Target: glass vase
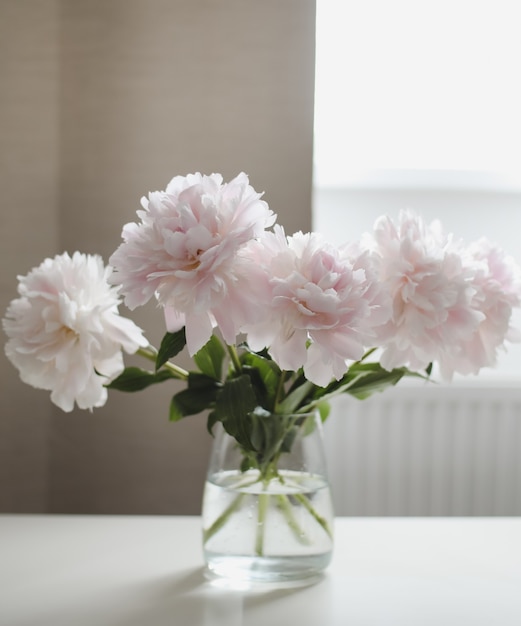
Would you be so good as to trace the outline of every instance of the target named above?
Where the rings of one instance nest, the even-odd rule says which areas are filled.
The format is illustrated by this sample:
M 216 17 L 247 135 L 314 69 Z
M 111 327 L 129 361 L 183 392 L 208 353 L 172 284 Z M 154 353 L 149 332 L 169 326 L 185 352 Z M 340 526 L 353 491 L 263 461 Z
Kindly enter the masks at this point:
M 262 467 L 252 467 L 245 463 L 245 455 L 235 439 L 228 435 L 221 424 L 217 423 L 204 493 L 202 511 L 204 557 L 211 575 L 232 580 L 259 582 L 295 581 L 316 577 L 325 569 L 331 560 L 333 545 L 333 506 L 327 474 L 321 420 L 317 413 L 295 416 L 297 427 L 292 435 L 291 445 L 286 445 L 284 451 L 274 446 L 275 452 Z M 283 416 L 288 421 L 293 416 Z

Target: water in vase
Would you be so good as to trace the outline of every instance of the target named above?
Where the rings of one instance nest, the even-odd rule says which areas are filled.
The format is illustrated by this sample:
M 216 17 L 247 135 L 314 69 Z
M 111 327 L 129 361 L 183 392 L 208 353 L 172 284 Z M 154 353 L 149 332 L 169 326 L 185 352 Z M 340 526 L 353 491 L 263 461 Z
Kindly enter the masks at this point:
M 328 483 L 323 477 L 300 471 L 281 470 L 278 476 L 268 481 L 261 481 L 257 470 L 243 471 L 223 471 L 211 476 L 205 485 L 203 506 L 204 552 L 210 571 L 222 576 L 252 580 L 277 580 L 303 578 L 314 575 L 326 567 L 331 559 L 332 545 L 333 507 Z

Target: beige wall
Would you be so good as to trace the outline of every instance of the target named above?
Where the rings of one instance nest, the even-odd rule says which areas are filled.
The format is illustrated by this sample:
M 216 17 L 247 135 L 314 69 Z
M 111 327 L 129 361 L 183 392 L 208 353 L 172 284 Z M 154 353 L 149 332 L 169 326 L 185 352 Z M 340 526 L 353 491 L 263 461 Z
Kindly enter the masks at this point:
M 63 250 L 101 253 L 106 259 L 119 243 L 122 224 L 133 219 L 142 194 L 164 187 L 173 174 L 220 171 L 227 179 L 244 169 L 256 189 L 262 191 L 288 232 L 311 227 L 311 194 L 314 43 L 314 0 L 14 0 L 0 0 L 0 97 L 2 221 L 1 238 L 0 293 L 2 312 L 15 294 L 15 275 Z M 173 390 L 165 386 L 134 395 L 113 394 L 104 408 L 92 413 L 63 414 L 50 405 L 47 394 L 23 386 L 5 357 L 0 360 L 1 391 L 0 424 L 0 510 L 111 513 L 198 513 L 209 442 L 203 418 L 190 418 L 176 425 L 167 423 L 168 401 Z M 152 306 L 133 315 L 156 343 L 164 332 L 161 314 Z
M 59 163 L 58 142 L 59 31 L 57 2 L 28 2 L 13 0 L 0 0 L 0 206 L 1 216 L 0 239 L 0 305 L 2 317 L 9 300 L 15 296 L 16 275 L 25 273 L 47 255 L 56 253 L 59 245 L 58 196 Z M 0 511 L 38 511 L 47 509 L 49 477 L 49 438 L 52 408 L 46 396 L 22 384 L 2 352 L 0 359 Z

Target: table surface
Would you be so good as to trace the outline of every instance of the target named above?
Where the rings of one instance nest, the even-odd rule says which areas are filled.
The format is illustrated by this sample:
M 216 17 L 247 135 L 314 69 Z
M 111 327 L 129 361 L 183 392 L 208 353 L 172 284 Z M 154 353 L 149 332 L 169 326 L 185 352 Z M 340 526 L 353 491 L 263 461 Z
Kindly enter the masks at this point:
M 0 626 L 165 626 L 277 626 L 290 620 L 299 626 L 496 626 L 520 626 L 521 620 L 521 518 L 338 518 L 335 523 L 335 556 L 324 577 L 313 585 L 284 589 L 262 586 L 251 589 L 225 589 L 205 578 L 201 549 L 200 522 L 198 517 L 0 515 Z

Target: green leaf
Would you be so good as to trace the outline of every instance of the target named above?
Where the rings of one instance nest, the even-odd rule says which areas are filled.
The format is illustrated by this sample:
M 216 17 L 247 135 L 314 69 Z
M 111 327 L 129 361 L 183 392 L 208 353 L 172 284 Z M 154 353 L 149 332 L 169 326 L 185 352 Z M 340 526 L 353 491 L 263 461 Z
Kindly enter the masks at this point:
M 290 452 L 296 437 L 300 429 L 296 426 L 292 426 L 285 435 L 283 440 L 280 446 L 280 451 L 285 452 Z
M 242 375 L 236 378 L 227 380 L 224 384 L 217 397 L 216 405 L 216 409 L 221 416 L 226 420 L 241 420 L 256 407 L 255 395 L 248 375 Z
M 267 467 L 280 452 L 289 452 L 298 433 L 300 422 L 295 416 L 279 415 L 272 414 L 261 407 L 256 407 L 249 416 L 250 432 L 250 439 L 254 450 L 257 463 L 263 472 Z
M 220 380 L 222 375 L 222 366 L 226 352 L 220 340 L 213 334 L 210 339 L 193 357 L 194 361 L 203 373 L 217 380 Z
M 276 363 L 270 359 L 253 352 L 244 352 L 241 356 L 241 361 L 243 365 L 243 370 L 249 374 L 258 397 L 258 403 L 265 407 L 273 408 L 275 401 L 282 372 Z
M 177 378 L 168 370 L 162 370 L 158 372 L 150 372 L 137 367 L 127 367 L 119 376 L 106 386 L 108 389 L 115 389 L 120 391 L 131 392 L 139 391 L 144 389 L 151 385 L 159 383 L 169 379 Z
M 202 373 L 198 372 L 188 372 L 188 388 L 193 389 L 203 389 L 205 388 L 210 389 L 214 389 L 216 393 L 218 389 L 222 387 L 221 383 L 212 377 Z
M 180 421 L 185 415 L 182 410 L 182 407 L 177 403 L 175 395 L 171 400 L 169 410 L 169 420 L 173 422 Z
M 222 422 L 224 427 L 228 433 L 238 441 L 241 446 L 248 450 L 252 450 L 253 448 L 250 437 L 250 428 L 248 422 L 248 416 L 254 409 L 257 403 L 255 394 L 248 375 L 243 375 L 237 378 L 227 380 L 217 394 L 215 405 L 215 412 L 218 420 Z
M 324 401 L 317 404 L 316 407 L 319 412 L 320 418 L 323 424 L 325 422 L 328 417 L 330 413 L 331 408 L 329 402 L 325 401 Z
M 404 376 L 417 377 L 428 380 L 424 375 L 413 372 L 405 367 L 397 368 L 390 371 L 386 370 L 378 363 L 356 363 L 349 370 L 342 380 L 337 383 L 333 386 L 328 387 L 327 392 L 322 399 L 326 399 L 331 395 L 345 392 L 359 399 L 365 399 L 374 393 L 384 391 L 387 387 L 396 385 Z M 331 394 L 331 390 L 336 393 Z
M 360 399 L 364 399 L 376 392 L 381 392 L 390 386 L 394 386 L 404 377 L 411 377 L 420 378 L 424 380 L 430 380 L 422 374 L 411 371 L 405 367 L 397 368 L 390 371 L 384 369 L 378 364 L 365 364 L 374 366 L 371 371 L 367 371 L 356 379 L 346 392 Z M 363 372 L 361 364 L 360 369 Z
M 309 381 L 305 380 L 305 382 L 291 391 L 285 399 L 281 402 L 277 408 L 277 412 L 283 414 L 290 414 L 295 412 L 304 405 L 306 404 L 305 400 L 307 400 L 315 389 L 315 385 Z
M 207 420 L 207 430 L 209 434 L 213 436 L 213 428 L 218 421 L 219 421 L 218 417 L 215 411 L 211 411 L 208 415 Z
M 171 421 L 178 421 L 184 417 L 197 414 L 205 410 L 215 402 L 215 398 L 218 390 L 215 386 L 211 387 L 198 387 L 185 389 L 174 395 L 170 404 L 170 414 L 169 416 Z
M 162 339 L 156 359 L 156 371 L 160 369 L 169 359 L 174 357 L 182 351 L 186 344 L 186 340 L 185 327 L 174 333 L 166 333 Z
M 349 394 L 361 400 L 365 399 L 377 392 L 381 392 L 390 386 L 396 385 L 403 377 L 405 373 L 395 370 L 387 376 L 383 377 L 364 377 L 364 379 L 351 388 L 347 390 Z
M 382 391 L 388 387 L 395 385 L 404 377 L 418 377 L 424 380 L 430 380 L 426 376 L 412 371 L 405 367 L 395 369 L 390 371 L 386 370 L 378 363 L 355 362 L 349 369 L 343 377 L 338 381 L 334 381 L 325 388 L 315 388 L 310 404 L 317 406 L 322 402 L 327 401 L 336 396 L 343 393 L 347 393 L 359 399 L 364 399 L 376 392 Z
M 260 451 L 266 446 L 266 434 L 262 418 L 264 413 L 270 414 L 260 407 L 256 407 L 249 418 L 250 424 L 250 440 L 255 451 Z

